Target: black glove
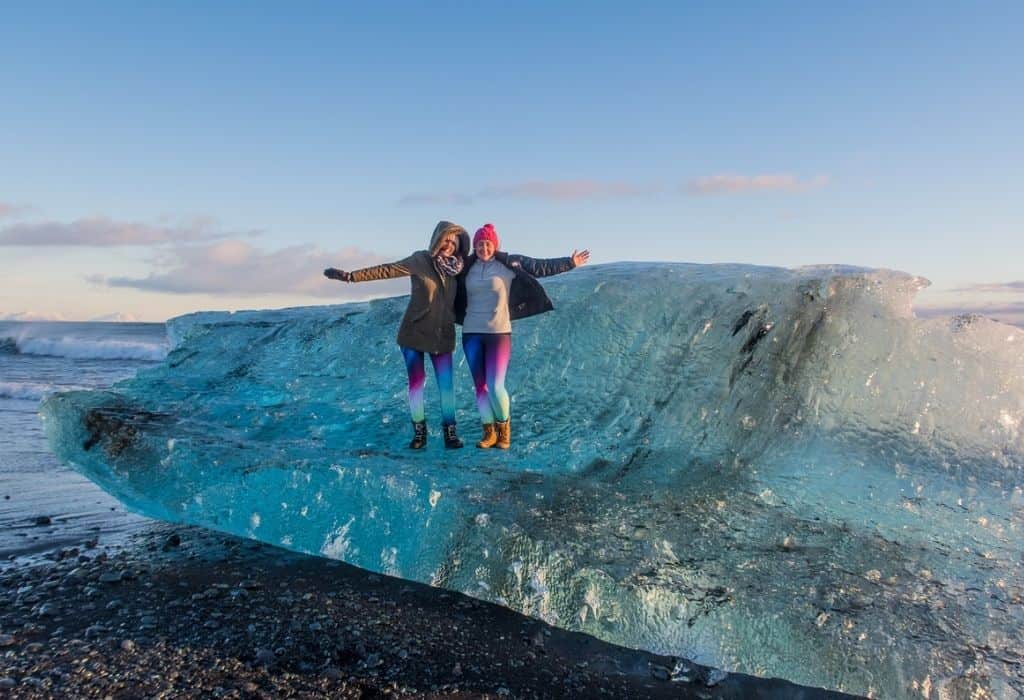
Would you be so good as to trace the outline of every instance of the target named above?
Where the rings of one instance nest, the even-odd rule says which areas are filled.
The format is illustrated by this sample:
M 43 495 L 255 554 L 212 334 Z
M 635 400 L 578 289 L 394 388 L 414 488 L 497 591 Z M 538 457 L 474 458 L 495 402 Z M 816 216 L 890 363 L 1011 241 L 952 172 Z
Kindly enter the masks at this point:
M 328 268 L 323 271 L 324 276 L 328 278 L 346 282 L 352 282 L 351 273 L 335 268 Z

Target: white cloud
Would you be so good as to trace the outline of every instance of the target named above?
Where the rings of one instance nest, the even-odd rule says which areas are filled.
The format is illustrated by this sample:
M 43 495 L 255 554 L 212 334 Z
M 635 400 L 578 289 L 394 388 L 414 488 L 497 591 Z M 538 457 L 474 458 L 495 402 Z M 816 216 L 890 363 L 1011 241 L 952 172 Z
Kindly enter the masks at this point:
M 17 217 L 31 210 L 30 207 L 4 202 L 0 202 L 0 219 Z
M 951 290 L 954 292 L 959 292 L 986 293 L 990 292 L 999 293 L 1020 293 L 1024 292 L 1024 280 L 1020 281 L 1014 281 L 1002 283 L 975 283 L 962 288 Z
M 105 217 L 93 217 L 67 222 L 54 221 L 10 224 L 0 229 L 0 246 L 78 246 L 101 247 L 151 245 L 222 239 L 226 234 L 215 232 L 209 220 L 204 219 L 180 226 L 157 226 L 147 224 L 115 221 Z
M 474 198 L 472 195 L 468 195 L 456 193 L 424 193 L 422 194 L 412 194 L 404 195 L 399 201 L 399 205 L 425 205 L 448 206 L 467 205 L 472 203 Z
M 828 184 L 828 176 L 818 176 L 810 179 L 802 180 L 792 174 L 767 174 L 750 176 L 742 175 L 723 174 L 696 178 L 687 183 L 686 189 L 690 194 L 699 195 L 774 191 L 783 192 L 800 192 L 821 188 Z
M 661 187 L 620 182 L 609 182 L 581 179 L 582 180 L 544 181 L 539 180 L 488 186 L 472 193 L 426 193 L 405 195 L 400 200 L 399 204 L 410 205 L 426 204 L 437 205 L 463 205 L 472 204 L 475 200 L 512 199 L 566 202 L 588 200 L 608 200 L 629 198 L 652 194 L 661 191 Z
M 485 198 L 537 199 L 557 201 L 572 201 L 594 199 L 611 199 L 628 198 L 653 193 L 654 188 L 622 182 L 604 182 L 587 180 L 549 182 L 539 181 L 531 181 L 507 185 L 492 186 L 482 189 L 479 196 Z
M 671 190 L 662 185 L 581 179 L 579 180 L 549 181 L 538 180 L 488 186 L 474 192 L 423 193 L 405 195 L 398 202 L 403 205 L 469 205 L 478 200 L 510 199 L 561 202 L 620 200 L 661 194 Z M 827 175 L 803 180 L 791 174 L 735 175 L 724 174 L 696 178 L 683 185 L 682 190 L 694 195 L 755 192 L 802 192 L 820 188 L 829 184 Z
M 350 284 L 329 280 L 323 276 L 323 270 L 328 267 L 352 270 L 388 261 L 378 254 L 351 248 L 333 252 L 324 251 L 307 244 L 270 251 L 262 250 L 245 241 L 226 240 L 206 245 L 177 246 L 162 252 L 154 262 L 156 269 L 146 277 L 139 278 L 94 276 L 87 278 L 90 282 L 106 286 L 175 294 L 205 294 L 229 296 L 270 295 L 288 294 L 339 299 L 364 298 L 368 296 L 407 293 L 409 282 L 403 279 L 363 284 Z

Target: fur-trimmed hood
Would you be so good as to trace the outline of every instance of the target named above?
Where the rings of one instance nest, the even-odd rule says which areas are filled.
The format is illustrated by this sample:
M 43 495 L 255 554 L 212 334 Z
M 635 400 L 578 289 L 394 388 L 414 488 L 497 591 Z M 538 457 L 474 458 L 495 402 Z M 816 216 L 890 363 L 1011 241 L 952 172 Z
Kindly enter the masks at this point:
M 444 239 L 452 235 L 458 236 L 458 254 L 464 258 L 468 257 L 472 249 L 469 235 L 463 227 L 448 221 L 440 221 L 436 226 L 431 237 L 428 252 L 432 257 L 436 255 Z

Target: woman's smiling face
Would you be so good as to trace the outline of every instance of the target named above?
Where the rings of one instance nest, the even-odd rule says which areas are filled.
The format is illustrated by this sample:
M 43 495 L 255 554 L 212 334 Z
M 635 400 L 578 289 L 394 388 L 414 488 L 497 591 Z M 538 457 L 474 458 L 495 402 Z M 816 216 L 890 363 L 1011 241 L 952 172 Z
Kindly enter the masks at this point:
M 485 239 L 486 240 L 480 240 L 475 244 L 474 248 L 477 258 L 482 261 L 488 261 L 493 258 L 496 247 L 493 242 Z
M 454 255 L 457 249 L 457 240 L 451 237 L 447 237 L 442 242 L 438 251 L 439 255 L 450 256 Z

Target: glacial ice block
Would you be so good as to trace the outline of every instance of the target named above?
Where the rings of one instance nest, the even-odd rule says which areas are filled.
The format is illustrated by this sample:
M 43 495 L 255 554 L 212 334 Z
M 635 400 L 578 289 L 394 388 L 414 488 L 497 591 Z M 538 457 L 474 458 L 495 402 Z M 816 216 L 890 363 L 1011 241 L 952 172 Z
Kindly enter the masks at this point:
M 903 273 L 841 267 L 781 268 L 626 263 L 585 268 L 544 281 L 557 310 L 515 323 L 509 384 L 513 397 L 513 450 L 442 449 L 436 386 L 427 379 L 430 444 L 423 452 L 409 452 L 404 365 L 393 337 L 407 299 L 278 311 L 192 314 L 169 322 L 172 350 L 164 362 L 104 392 L 72 392 L 49 397 L 42 408 L 53 451 L 134 509 L 155 518 L 192 523 L 460 591 L 621 644 L 681 655 L 715 666 L 882 697 L 918 696 L 925 685 L 953 696 L 1020 691 L 1024 622 L 1022 556 L 1024 428 L 1024 331 L 980 317 L 922 320 L 911 314 L 911 298 L 926 281 Z M 455 361 L 460 430 L 471 445 L 478 428 L 470 377 L 459 349 Z

